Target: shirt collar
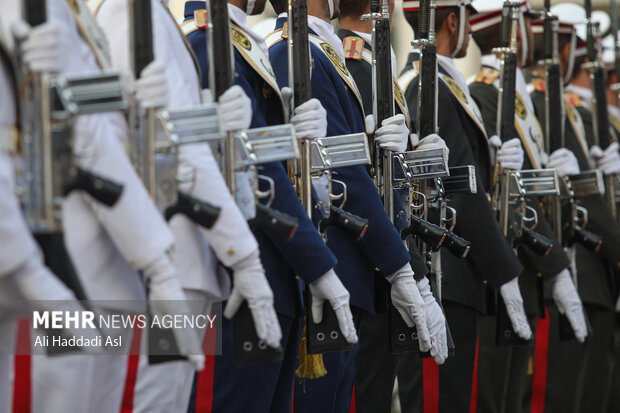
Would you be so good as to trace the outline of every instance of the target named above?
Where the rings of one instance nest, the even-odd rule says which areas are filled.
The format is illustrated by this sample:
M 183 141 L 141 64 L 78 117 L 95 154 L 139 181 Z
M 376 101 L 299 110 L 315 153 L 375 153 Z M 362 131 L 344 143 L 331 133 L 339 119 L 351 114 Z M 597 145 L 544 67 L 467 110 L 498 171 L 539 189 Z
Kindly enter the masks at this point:
M 369 33 L 367 33 L 359 31 L 353 31 L 354 33 L 360 37 L 367 43 L 372 47 L 372 35 Z M 393 47 L 390 45 L 391 52 L 392 72 L 394 78 L 397 74 L 397 61 Z
M 578 86 L 573 84 L 569 84 L 565 89 L 566 91 L 574 93 L 578 95 L 584 103 L 588 105 L 591 103 L 593 95 L 591 89 Z
M 516 92 L 519 94 L 530 111 L 534 111 L 534 106 L 528 91 L 526 81 L 520 68 L 516 68 Z M 489 54 L 481 56 L 481 61 L 482 65 L 493 68 L 497 70 L 501 70 L 501 60 L 494 54 Z M 496 81 L 499 86 L 499 77 Z
M 438 64 L 440 64 L 444 70 L 448 73 L 459 86 L 465 94 L 466 93 L 469 97 L 469 89 L 465 78 L 461 72 L 456 68 L 453 58 L 447 56 L 439 55 L 438 53 L 437 58 Z
M 229 3 L 228 6 L 229 18 L 244 31 L 253 39 L 254 39 L 260 48 L 266 56 L 269 56 L 268 52 L 268 48 L 266 43 L 264 37 L 262 36 L 247 25 L 247 15 L 245 11 Z

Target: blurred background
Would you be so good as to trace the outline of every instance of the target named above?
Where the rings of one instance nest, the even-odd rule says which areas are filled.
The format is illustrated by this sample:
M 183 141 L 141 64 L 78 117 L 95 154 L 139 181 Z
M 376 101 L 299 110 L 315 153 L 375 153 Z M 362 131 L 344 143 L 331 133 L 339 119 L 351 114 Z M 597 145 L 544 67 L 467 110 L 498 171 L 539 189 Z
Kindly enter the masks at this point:
M 399 74 L 406 62 L 407 55 L 410 49 L 410 43 L 413 38 L 413 33 L 410 27 L 404 18 L 402 7 L 402 0 L 395 0 L 396 4 L 392 30 L 392 42 L 397 58 L 398 70 Z M 471 41 L 469 44 L 469 49 L 466 57 L 461 59 L 456 60 L 457 67 L 464 73 L 466 78 L 478 74 L 480 54 L 475 42 Z M 273 20 L 276 16 L 268 1 L 265 11 L 261 14 L 257 16 L 252 16 L 249 20 L 249 24 L 257 29 L 263 31 L 266 35 L 271 31 L 274 25 Z M 182 18 L 185 0 L 170 0 L 170 7 L 176 18 Z M 609 11 L 609 0 L 593 0 L 593 8 L 602 10 Z M 535 9 L 542 10 L 543 4 L 543 0 L 528 0 L 528 3 Z M 556 0 L 552 0 L 550 4 L 554 5 L 563 2 L 567 2 L 578 3 L 583 5 L 583 1 L 565 0 L 560 1 Z M 337 24 L 337 20 L 331 23 Z

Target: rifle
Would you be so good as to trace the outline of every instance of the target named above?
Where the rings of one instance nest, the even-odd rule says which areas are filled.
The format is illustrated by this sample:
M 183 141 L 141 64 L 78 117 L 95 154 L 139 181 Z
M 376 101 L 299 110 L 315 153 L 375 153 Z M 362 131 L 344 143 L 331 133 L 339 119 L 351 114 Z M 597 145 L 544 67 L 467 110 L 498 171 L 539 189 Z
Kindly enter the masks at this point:
M 78 167 L 73 149 L 74 120 L 76 115 L 81 114 L 125 109 L 126 100 L 119 74 L 110 73 L 85 76 L 68 77 L 46 73 L 36 73 L 29 71 L 23 63 L 21 52 L 21 39 L 16 39 L 16 56 L 21 70 L 18 74 L 21 94 L 20 98 L 21 128 L 20 146 L 23 152 L 24 167 L 21 199 L 30 229 L 43 251 L 46 265 L 82 300 L 87 298 L 64 244 L 62 215 L 61 211 L 63 200 L 70 192 L 77 190 L 83 191 L 102 204 L 111 207 L 119 200 L 123 189 L 122 185 Z M 45 0 L 24 0 L 22 4 L 23 18 L 32 26 L 43 24 L 47 19 Z
M 402 173 L 410 176 L 410 225 L 401 231 L 401 236 L 407 244 L 409 236 L 414 235 L 418 242 L 418 248 L 431 271 L 429 279 L 434 296 L 440 304 L 440 286 L 441 264 L 439 247 L 445 243 L 460 256 L 464 257 L 469 252 L 469 243 L 446 229 L 446 196 L 441 180 L 448 175 L 446 154 L 434 154 L 437 160 L 411 168 L 409 172 L 405 169 Z M 419 135 L 424 136 L 437 132 L 437 72 L 436 47 L 434 42 L 435 0 L 422 0 L 420 4 L 419 21 L 420 33 L 417 40 L 411 44 L 420 48 L 420 65 L 418 107 L 416 123 Z M 389 305 L 390 352 L 395 353 L 411 351 L 419 351 L 416 328 L 408 328 L 394 307 Z M 430 223 L 426 219 L 430 204 L 437 204 L 439 212 L 439 225 Z M 421 153 L 426 151 L 414 151 L 392 156 L 400 165 L 404 164 L 398 158 L 412 159 L 417 156 L 423 159 L 427 157 Z M 446 323 L 449 352 L 453 353 L 454 345 L 449 329 Z M 400 168 L 393 167 L 397 184 Z M 428 357 L 429 353 L 420 353 L 420 357 Z M 452 210 L 454 219 L 457 211 Z M 420 198 L 417 204 L 413 198 Z
M 300 157 L 290 169 L 294 170 L 296 187 L 303 206 L 310 217 L 312 216 L 312 191 L 313 181 L 317 182 L 317 187 L 321 186 L 321 181 L 326 182 L 325 196 L 322 202 L 327 217 L 319 223 L 319 229 L 325 241 L 327 240 L 327 229 L 332 226 L 340 229 L 356 240 L 362 237 L 367 229 L 368 221 L 348 212 L 343 209 L 347 199 L 347 190 L 346 183 L 331 178 L 331 169 L 355 165 L 365 164 L 369 162 L 369 152 L 365 134 L 360 133 L 346 135 L 300 140 Z M 307 0 L 288 0 L 288 24 L 289 84 L 293 91 L 291 108 L 295 108 L 311 99 L 311 69 L 310 46 L 308 38 Z M 327 317 L 319 324 L 314 323 L 310 313 L 306 316 L 307 338 L 306 342 L 308 354 L 318 354 L 328 351 L 343 351 L 352 349 L 352 345 L 345 340 L 340 331 L 335 316 L 330 306 L 325 306 L 324 310 Z M 342 194 L 333 195 L 333 184 L 339 184 L 342 188 Z M 342 201 L 337 208 L 331 204 L 336 200 Z
M 592 7 L 591 0 L 585 0 L 587 38 L 586 39 L 588 62 L 583 65 L 590 71 L 591 84 L 593 95 L 592 101 L 593 133 L 595 145 L 607 147 L 612 141 L 607 107 L 606 90 L 606 74 L 603 62 L 601 56 L 601 48 L 598 31 L 599 29 L 598 24 L 592 18 Z M 605 176 L 606 196 L 610 210 L 614 218 L 617 218 L 616 182 L 619 178 L 615 175 Z
M 597 170 L 581 172 L 581 174 L 560 178 L 560 197 L 555 197 L 547 200 L 546 214 L 550 220 L 556 236 L 564 247 L 572 247 L 576 241 L 593 252 L 600 247 L 600 237 L 585 230 L 584 222 L 587 222 L 587 210 L 578 205 L 578 198 L 595 194 L 604 194 L 605 190 L 603 178 L 601 172 Z M 558 46 L 558 18 L 550 13 L 550 0 L 545 0 L 544 31 L 544 59 L 546 88 L 545 89 L 545 109 L 546 119 L 544 141 L 547 153 L 551 153 L 554 149 L 565 147 L 565 138 L 563 106 L 563 81 L 561 76 Z
M 134 99 L 130 108 L 131 158 L 136 168 L 152 198 L 169 221 L 175 214 L 183 214 L 194 222 L 206 228 L 211 228 L 216 222 L 220 212 L 218 207 L 178 191 L 178 146 L 187 143 L 220 141 L 222 137 L 218 122 L 218 110 L 214 104 L 173 111 L 155 108 L 141 109 L 138 101 Z M 131 24 L 130 33 L 131 65 L 135 78 L 139 78 L 143 70 L 154 60 L 152 10 L 151 0 L 130 0 L 128 4 Z

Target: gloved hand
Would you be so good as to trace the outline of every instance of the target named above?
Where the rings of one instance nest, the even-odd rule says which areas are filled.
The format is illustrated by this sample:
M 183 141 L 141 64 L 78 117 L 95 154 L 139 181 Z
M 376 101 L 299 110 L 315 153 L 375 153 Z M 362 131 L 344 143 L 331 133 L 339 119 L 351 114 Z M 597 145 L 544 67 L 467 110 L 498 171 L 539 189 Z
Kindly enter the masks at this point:
M 238 171 L 235 173 L 236 189 L 236 200 L 239 208 L 247 222 L 256 216 L 256 200 L 254 184 L 255 178 L 255 170 L 249 169 L 246 171 Z
M 546 168 L 551 168 L 555 169 L 559 177 L 579 174 L 580 170 L 578 162 L 573 152 L 565 148 L 559 148 L 552 153 L 549 157 L 549 160 L 546 165 Z
M 439 304 L 433 295 L 430 286 L 429 279 L 425 277 L 417 282 L 417 286 L 424 301 L 425 307 L 426 320 L 431 342 L 431 347 L 430 352 L 431 356 L 435 358 L 436 363 L 440 365 L 444 363 L 448 356 L 446 320 L 442 310 Z
M 245 93 L 243 89 L 238 85 L 234 85 L 224 92 L 220 97 L 218 101 L 220 108 L 220 114 L 222 125 L 222 129 L 227 132 L 240 130 L 249 128 L 251 124 L 253 111 L 252 110 L 252 101 Z
M 590 149 L 590 154 L 596 163 L 596 168 L 601 170 L 605 175 L 620 174 L 620 153 L 618 152 L 619 146 L 617 142 L 613 142 L 603 151 L 599 146 L 595 145 Z
M 284 112 L 287 117 L 291 114 L 291 102 L 293 94 L 293 90 L 289 87 L 283 87 L 280 92 L 282 98 L 283 104 L 283 108 Z
M 55 22 L 47 22 L 33 28 L 23 20 L 19 19 L 12 24 L 11 28 L 13 35 L 17 40 L 22 42 L 23 61 L 33 71 L 55 73 L 60 72 L 62 67 L 60 37 L 59 29 Z
M 165 315 L 178 315 L 189 314 L 189 309 L 186 302 L 186 298 L 184 294 L 175 269 L 170 259 L 167 254 L 163 254 L 145 267 L 143 273 L 148 281 L 149 291 L 149 295 L 148 299 L 151 313 L 154 317 L 160 318 Z M 180 354 L 187 356 L 189 362 L 196 371 L 201 371 L 204 367 L 204 356 L 201 347 L 201 341 L 197 332 L 187 328 L 174 328 L 173 331 L 179 350 Z
M 232 292 L 224 311 L 224 317 L 232 319 L 245 299 L 248 301 L 256 329 L 257 336 L 273 348 L 278 348 L 282 337 L 282 333 L 274 307 L 274 295 L 265 276 L 264 270 L 260 260 L 259 251 L 255 250 L 246 258 L 233 266 L 233 274 L 234 284 Z
M 553 283 L 552 295 L 560 313 L 566 315 L 572 328 L 577 341 L 583 343 L 587 335 L 587 330 L 585 317 L 581 300 L 568 270 L 564 269 L 554 278 Z
M 296 135 L 298 139 L 311 138 L 322 138 L 326 136 L 327 130 L 327 123 L 326 112 L 319 100 L 313 98 L 296 107 L 293 115 L 289 122 L 294 126 Z
M 404 152 L 407 147 L 407 142 L 409 135 L 409 131 L 406 125 L 405 118 L 402 114 L 398 114 L 383 121 L 380 128 L 375 130 L 376 126 L 373 115 L 368 115 L 365 119 L 366 133 L 369 134 L 375 133 L 375 140 L 381 148 L 396 152 Z
M 85 310 L 72 291 L 63 284 L 58 277 L 51 272 L 48 268 L 44 266 L 41 255 L 38 255 L 26 261 L 24 265 L 19 268 L 11 274 L 19 290 L 26 299 L 30 301 L 34 308 L 39 310 L 81 312 Z M 70 325 L 68 328 L 62 329 L 66 332 L 67 337 L 76 336 L 76 337 L 83 336 L 88 339 L 92 339 L 101 335 L 97 329 L 83 328 Z M 88 347 L 88 353 L 99 353 L 103 349 Z
M 519 288 L 518 277 L 515 278 L 502 285 L 500 288 L 500 293 L 504 301 L 513 328 L 517 335 L 523 339 L 528 340 L 532 337 L 532 332 L 525 313 L 522 296 Z
M 524 158 L 524 152 L 519 138 L 513 138 L 503 143 L 497 152 L 497 159 L 501 167 L 507 169 L 517 170 L 521 169 L 523 164 Z
M 358 339 L 351 312 L 349 305 L 349 293 L 336 274 L 333 269 L 309 284 L 310 291 L 312 298 L 312 304 L 311 308 L 313 321 L 316 323 L 321 323 L 323 315 L 323 301 L 328 300 L 333 308 L 337 318 L 339 326 L 346 341 L 350 343 L 356 343 Z
M 426 303 L 422 297 L 414 279 L 414 274 L 410 264 L 409 263 L 387 278 L 391 285 L 391 299 L 393 304 L 409 327 L 416 326 L 419 343 L 420 351 L 425 352 L 431 350 L 431 340 L 426 319 Z
M 496 156 L 499 149 L 502 145 L 502 141 L 501 140 L 497 135 L 493 135 L 488 139 L 489 151 L 490 155 L 491 165 L 495 165 L 496 161 Z
M 168 105 L 169 97 L 166 75 L 166 67 L 163 61 L 158 60 L 154 60 L 143 69 L 138 80 L 136 82 L 136 97 L 143 109 L 159 108 L 163 108 Z
M 435 134 L 430 134 L 423 138 L 424 139 L 419 140 L 417 134 L 411 133 L 410 138 L 413 147 L 415 147 L 415 150 L 423 150 L 438 149 L 440 148 L 445 150 L 448 155 L 449 153 L 449 149 L 443 139 L 439 135 Z

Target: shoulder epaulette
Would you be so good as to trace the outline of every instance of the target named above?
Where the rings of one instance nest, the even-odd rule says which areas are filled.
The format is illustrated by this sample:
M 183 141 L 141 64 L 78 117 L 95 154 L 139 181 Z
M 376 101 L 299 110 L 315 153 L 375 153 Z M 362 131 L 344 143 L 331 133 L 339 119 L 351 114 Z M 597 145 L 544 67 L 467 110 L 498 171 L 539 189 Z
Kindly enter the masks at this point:
M 281 38 L 286 39 L 288 39 L 288 22 L 284 22 L 281 35 Z
M 581 100 L 579 96 L 575 93 L 570 92 L 566 92 L 565 95 L 570 105 L 574 107 L 579 107 L 581 104 Z
M 180 25 L 181 30 L 185 36 L 186 36 L 197 30 L 205 30 L 207 26 L 207 13 L 206 9 L 199 9 L 194 11 L 194 18 L 189 20 L 183 21 Z
M 534 87 L 534 90 L 538 92 L 545 92 L 546 90 L 546 84 L 545 79 L 536 77 L 532 79 L 532 83 Z
M 343 46 L 346 59 L 358 60 L 362 60 L 362 54 L 364 47 L 364 41 L 361 37 L 355 36 L 348 36 L 343 39 Z
M 500 73 L 500 72 L 494 69 L 486 67 L 483 67 L 482 69 L 477 76 L 475 80 L 475 82 L 482 83 L 490 85 L 499 77 Z

